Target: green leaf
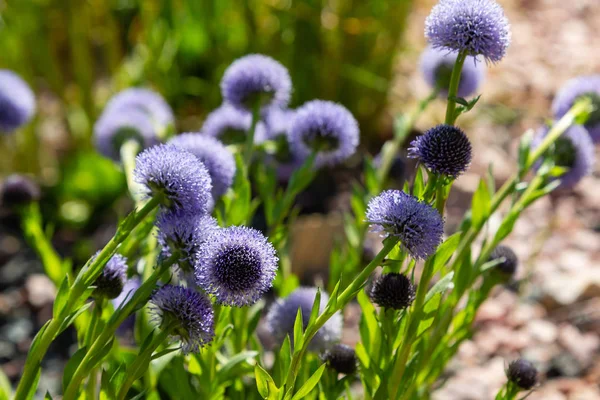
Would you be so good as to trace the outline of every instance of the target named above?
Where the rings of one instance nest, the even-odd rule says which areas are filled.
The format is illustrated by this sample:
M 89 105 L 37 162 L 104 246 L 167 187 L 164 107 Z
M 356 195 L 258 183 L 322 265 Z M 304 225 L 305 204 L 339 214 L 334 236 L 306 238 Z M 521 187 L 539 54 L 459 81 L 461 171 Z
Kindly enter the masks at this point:
M 71 356 L 64 369 L 63 374 L 63 389 L 66 389 L 70 382 L 73 375 L 78 367 L 85 356 L 87 352 L 88 348 L 84 347 L 79 349 Z
M 472 203 L 471 217 L 473 226 L 478 227 L 482 225 L 489 216 L 491 207 L 491 197 L 485 180 L 482 178 L 479 183 L 479 185 L 473 196 Z
M 377 171 L 373 164 L 371 157 L 366 157 L 364 167 L 364 175 L 365 185 L 367 189 L 367 192 L 373 194 L 378 192 L 379 188 L 379 181 L 377 175 Z
M 7 400 L 11 398 L 12 392 L 10 381 L 1 368 L 0 371 L 0 400 Z
M 533 130 L 528 130 L 522 137 L 519 144 L 518 157 L 519 173 L 522 174 L 525 170 L 527 166 L 528 161 L 532 142 L 534 134 Z
M 294 335 L 293 339 L 294 345 L 294 354 L 301 349 L 303 345 L 303 321 L 302 312 L 301 308 L 298 308 L 295 321 L 294 328 Z
M 512 212 L 507 215 L 502 222 L 493 240 L 497 243 L 499 243 L 511 233 L 518 218 L 520 214 L 519 212 Z
M 453 254 L 457 248 L 460 242 L 462 236 L 462 232 L 456 232 L 440 245 L 436 253 L 432 258 L 431 262 L 433 263 L 433 275 L 438 271 L 446 264 Z
M 416 175 L 415 175 L 413 187 L 412 191 L 412 195 L 416 197 L 421 199 L 424 191 L 425 186 L 423 173 L 423 169 L 420 165 L 417 169 Z
M 44 397 L 44 400 L 53 400 L 53 399 L 50 393 L 48 392 L 50 391 L 47 391 Z
M 312 306 L 311 312 L 308 323 L 307 328 L 313 324 L 319 315 L 320 306 L 321 302 L 321 292 L 320 288 L 317 288 L 317 292 Z
M 291 363 L 292 351 L 290 339 L 289 335 L 286 335 L 278 354 L 279 360 L 280 372 L 283 380 L 286 374 Z
M 106 369 L 102 369 L 101 380 L 100 394 L 99 396 L 100 400 L 108 400 L 116 398 L 116 391 L 110 379 L 108 371 Z
M 60 313 L 67 302 L 69 293 L 69 286 L 68 277 L 66 276 L 62 281 L 56 296 L 53 306 L 53 315 L 56 317 L 60 315 Z
M 255 358 L 259 353 L 256 351 L 244 351 L 237 354 L 229 359 L 221 368 L 217 373 L 218 376 L 221 377 L 225 376 L 235 367 L 239 364 L 243 363 Z
M 445 291 L 453 288 L 454 284 L 452 280 L 454 276 L 454 271 L 451 271 L 443 277 L 430 289 L 425 298 L 425 305 L 432 299 L 434 295 L 443 293 Z
M 357 296 L 357 300 L 361 308 L 361 318 L 359 327 L 362 341 L 363 341 L 368 351 L 372 352 L 375 351 L 373 344 L 374 344 L 379 327 L 376 317 L 376 310 L 364 290 L 360 290 Z
M 439 292 L 433 296 L 424 304 L 421 319 L 418 326 L 417 330 L 416 337 L 420 337 L 420 335 L 432 326 L 435 316 L 438 311 L 442 296 Z
M 322 364 L 304 384 L 293 397 L 292 400 L 299 400 L 303 398 L 309 394 L 315 387 L 318 383 L 324 371 L 326 364 Z
M 272 399 L 276 396 L 279 391 L 269 373 L 262 368 L 258 363 L 255 367 L 255 375 L 256 383 L 258 391 L 262 398 L 267 399 Z
M 92 302 L 88 302 L 75 311 L 70 314 L 63 322 L 58 332 L 59 335 L 61 333 L 74 322 L 76 318 L 88 309 L 89 309 L 92 304 Z

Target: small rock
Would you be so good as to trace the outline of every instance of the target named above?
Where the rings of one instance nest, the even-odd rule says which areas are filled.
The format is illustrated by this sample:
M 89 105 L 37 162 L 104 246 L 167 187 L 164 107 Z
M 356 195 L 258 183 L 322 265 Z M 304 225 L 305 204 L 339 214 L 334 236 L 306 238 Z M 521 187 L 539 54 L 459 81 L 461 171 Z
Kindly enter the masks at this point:
M 537 320 L 532 320 L 526 325 L 525 330 L 531 335 L 532 339 L 542 343 L 551 343 L 555 341 L 558 335 L 558 330 L 556 326 L 552 323 L 548 321 L 539 319 Z
M 36 308 L 40 308 L 45 305 L 53 302 L 56 296 L 56 288 L 51 280 L 46 275 L 40 274 L 33 274 L 26 279 L 25 286 L 28 296 L 28 300 L 31 305 Z
M 582 334 L 578 329 L 571 325 L 562 325 L 559 329 L 558 342 L 582 364 L 582 368 L 584 369 L 590 366 L 594 358 L 594 354 L 600 347 L 600 338 L 593 334 Z

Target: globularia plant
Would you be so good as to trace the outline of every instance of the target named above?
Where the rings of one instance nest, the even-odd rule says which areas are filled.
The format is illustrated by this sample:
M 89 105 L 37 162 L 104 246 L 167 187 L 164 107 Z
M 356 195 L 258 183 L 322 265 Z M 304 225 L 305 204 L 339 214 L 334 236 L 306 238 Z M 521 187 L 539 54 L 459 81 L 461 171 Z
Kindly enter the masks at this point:
M 26 237 L 40 255 L 49 276 L 59 287 L 52 315 L 33 340 L 14 399 L 29 399 L 36 393 L 42 362 L 50 344 L 71 325 L 78 332 L 78 347 L 63 372 L 62 399 L 186 399 L 255 398 L 278 399 L 323 398 L 426 399 L 461 343 L 472 335 L 475 313 L 494 287 L 514 277 L 518 261 L 513 251 L 501 244 L 527 206 L 559 187 L 570 188 L 589 173 L 593 157 L 588 129 L 595 129 L 597 86 L 570 83 L 558 96 L 553 110 L 558 119 L 535 136 L 527 133 L 520 142 L 516 174 L 497 189 L 492 174 L 482 177 L 458 231 L 450 232 L 444 226 L 445 205 L 453 184 L 468 168 L 475 155 L 468 134 L 457 125 L 458 118 L 476 105 L 476 94 L 483 75 L 483 62 L 498 63 L 505 56 L 510 40 L 509 25 L 499 4 L 492 0 L 441 0 L 426 20 L 425 33 L 430 45 L 422 57 L 422 71 L 433 92 L 414 110 L 398 120 L 395 137 L 384 145 L 376 164 L 367 159 L 363 176 L 352 192 L 352 213 L 345 218 L 345 238 L 332 253 L 327 288 L 301 287 L 291 271 L 289 250 L 290 226 L 295 217 L 294 198 L 312 182 L 319 169 L 340 164 L 356 153 L 360 137 L 357 121 L 343 105 L 315 99 L 294 110 L 288 110 L 292 87 L 286 68 L 270 57 L 252 54 L 237 60 L 225 71 L 221 84 L 224 104 L 209 115 L 199 133 L 185 133 L 169 139 L 173 124 L 173 112 L 157 93 L 144 89 L 129 89 L 114 96 L 93 129 L 97 151 L 122 164 L 136 208 L 121 221 L 113 237 L 85 265 L 74 269 L 55 252 L 43 232 L 38 204 L 39 190 L 25 177 L 7 179 L 2 197 L 20 212 Z M 409 154 L 419 162 L 413 177 L 402 189 L 388 189 L 391 168 L 401 146 L 423 110 L 440 95 L 448 102 L 445 122 L 428 130 L 410 143 Z M 34 108 L 21 82 L 3 72 L 0 76 L 0 128 L 11 131 L 28 120 Z M 519 391 L 532 389 L 537 383 L 537 370 L 528 361 L 520 360 L 509 363 L 506 382 L 496 399 L 514 399 Z M 341 344 L 344 310 L 355 299 L 361 310 L 357 344 Z M 381 249 L 365 259 L 363 251 L 368 230 L 379 233 Z M 123 347 L 117 336 L 130 327 L 135 314 L 134 347 Z M 276 181 L 282 167 L 292 171 L 286 189 L 278 189 Z M 265 220 L 262 232 L 250 226 L 259 207 Z M 496 230 L 488 222 L 493 214 L 501 221 Z M 349 388 L 360 382 L 360 396 Z

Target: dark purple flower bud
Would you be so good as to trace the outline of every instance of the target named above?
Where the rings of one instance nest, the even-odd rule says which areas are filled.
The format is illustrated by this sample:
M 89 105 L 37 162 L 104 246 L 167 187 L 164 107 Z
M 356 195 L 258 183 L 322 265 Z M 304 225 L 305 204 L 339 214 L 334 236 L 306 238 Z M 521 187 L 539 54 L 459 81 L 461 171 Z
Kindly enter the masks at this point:
M 231 187 L 236 170 L 236 164 L 232 153 L 219 141 L 211 137 L 195 133 L 184 133 L 173 138 L 168 143 L 191 153 L 196 156 L 198 160 L 204 164 L 211 178 L 212 186 L 212 194 L 215 201 Z
M 509 381 L 517 385 L 520 389 L 528 390 L 532 388 L 536 385 L 537 381 L 537 370 L 534 365 L 530 362 L 526 360 L 522 359 L 517 359 L 509 364 L 508 369 L 506 373 Z
M 28 84 L 18 75 L 12 71 L 8 70 L 0 69 L 0 133 L 8 133 L 12 132 L 28 122 L 34 114 L 36 106 L 35 101 L 35 96 Z
M 589 98 L 594 108 L 584 125 L 588 131 L 594 143 L 600 143 L 600 75 L 592 75 L 590 76 L 582 76 L 569 80 L 557 93 L 552 105 L 553 114 L 556 119 L 559 119 L 565 115 L 574 104 L 578 100 L 582 98 Z
M 219 303 L 237 307 L 253 304 L 271 287 L 278 267 L 278 258 L 272 244 L 258 231 L 251 228 L 234 226 L 215 231 L 207 240 L 200 250 L 199 262 L 196 270 L 197 284 L 208 293 L 214 295 Z
M 514 275 L 517 269 L 518 265 L 518 257 L 511 248 L 507 246 L 499 245 L 492 252 L 490 256 L 488 261 L 492 261 L 499 260 L 499 263 L 495 267 L 504 274 L 510 276 Z
M 386 273 L 377 278 L 372 287 L 369 294 L 372 301 L 380 307 L 389 308 L 397 310 L 401 310 L 409 307 L 415 299 L 416 291 L 416 287 L 407 276 L 397 273 Z
M 438 49 L 429 46 L 422 54 L 420 62 L 420 68 L 425 80 L 432 88 L 436 88 L 440 90 L 440 95 L 447 98 L 453 68 L 457 57 L 457 53 L 453 51 Z M 468 56 L 464 63 L 459 83 L 457 96 L 465 98 L 475 94 L 485 77 L 485 67 L 482 62 L 477 62 L 475 57 Z
M 95 288 L 92 294 L 93 297 L 98 298 L 115 299 L 121 294 L 126 280 L 127 266 L 127 258 L 119 254 L 116 254 L 111 257 L 94 283 Z M 101 252 L 98 252 L 93 256 L 95 257 Z
M 555 165 L 566 169 L 565 173 L 556 179 L 561 180 L 560 189 L 569 189 L 573 187 L 586 176 L 592 173 L 595 160 L 594 146 L 591 138 L 585 128 L 579 125 L 573 125 L 564 132 L 556 141 L 547 154 L 553 158 Z M 546 127 L 539 130 L 532 144 L 532 148 L 538 147 L 550 130 Z M 535 167 L 538 168 L 542 164 L 538 162 Z
M 206 214 L 209 203 L 212 199 L 211 191 L 212 187 L 209 173 L 202 163 L 192 154 L 171 145 L 158 145 L 145 150 L 137 156 L 134 174 L 135 181 L 144 187 L 144 195 L 149 198 L 157 195 L 162 196 L 164 205 L 172 212 L 179 214 Z
M 214 336 L 214 314 L 210 300 L 207 296 L 194 290 L 180 286 L 166 285 L 156 291 L 152 296 L 150 303 L 157 323 L 161 329 L 169 329 L 172 337 L 181 342 L 181 349 L 184 354 L 197 353 L 203 347 L 212 341 Z
M 347 375 L 351 375 L 356 372 L 358 360 L 355 351 L 352 347 L 342 344 L 335 344 L 331 349 L 325 352 L 323 358 L 329 367 L 339 373 Z
M 482 55 L 485 59 L 491 62 L 498 62 L 503 58 L 510 43 L 511 36 L 509 24 L 500 5 L 494 0 L 441 0 L 432 10 L 425 23 L 425 35 L 432 46 L 436 48 L 459 52 L 463 51 L 472 56 Z
M 221 82 L 221 90 L 224 100 L 239 109 L 249 111 L 256 105 L 260 106 L 263 110 L 270 108 L 286 108 L 289 102 L 292 86 L 289 74 L 285 67 L 270 57 L 259 54 L 250 54 L 234 61 L 225 72 Z
M 395 190 L 388 190 L 375 197 L 369 202 L 366 217 L 375 232 L 383 232 L 385 236 L 395 236 L 400 239 L 401 244 L 414 259 L 425 259 L 434 253 L 442 240 L 444 222 L 438 211 L 426 203 L 420 201 L 416 198 L 401 191 Z
M 289 130 L 289 142 L 292 153 L 300 159 L 306 159 L 311 153 L 316 152 L 315 166 L 319 167 L 341 163 L 354 154 L 359 143 L 359 130 L 358 123 L 350 112 L 344 107 L 333 102 L 320 100 L 312 100 L 297 109 Z
M 308 324 L 313 304 L 315 300 L 318 288 L 312 287 L 300 287 L 293 292 L 287 297 L 279 300 L 273 304 L 266 317 L 266 327 L 279 345 L 283 342 L 286 336 L 289 335 L 292 345 L 294 338 L 294 328 L 296 316 L 299 308 L 301 311 L 304 330 Z M 319 330 L 315 335 L 308 346 L 309 351 L 320 352 L 329 349 L 340 340 L 343 326 L 342 315 L 338 312 L 331 317 Z M 327 292 L 321 291 L 320 305 L 319 310 L 321 314 L 324 310 L 329 299 Z
M 454 178 L 456 178 L 467 170 L 470 164 L 472 157 L 472 147 L 470 141 L 463 131 L 454 126 L 441 124 L 430 129 L 422 135 L 416 138 L 411 144 L 409 151 L 409 157 L 418 159 L 432 172 Z
M 25 205 L 35 201 L 38 201 L 41 195 L 39 186 L 31 179 L 22 175 L 14 174 L 7 177 L 2 184 L 1 194 L 2 192 L 2 204 L 6 207 L 13 207 Z

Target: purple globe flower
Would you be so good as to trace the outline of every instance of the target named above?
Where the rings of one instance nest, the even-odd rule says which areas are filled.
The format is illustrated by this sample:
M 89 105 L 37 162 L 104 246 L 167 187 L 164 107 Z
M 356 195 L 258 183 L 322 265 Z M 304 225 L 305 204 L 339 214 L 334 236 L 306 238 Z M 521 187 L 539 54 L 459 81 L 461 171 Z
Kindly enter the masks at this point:
M 212 187 L 209 173 L 202 163 L 192 154 L 171 145 L 158 145 L 145 150 L 137 156 L 134 177 L 135 181 L 144 187 L 144 195 L 148 198 L 157 195 L 162 197 L 163 204 L 171 212 L 179 214 L 207 214 L 209 202 L 212 198 L 211 193 Z
M 273 107 L 286 108 L 289 102 L 292 86 L 290 77 L 286 68 L 270 57 L 258 54 L 251 54 L 235 60 L 226 70 L 221 82 L 221 89 L 224 100 L 240 110 L 252 110 L 257 103 L 263 110 Z
M 168 213 L 159 215 L 156 223 L 158 230 L 158 241 L 162 248 L 163 254 L 168 257 L 172 255 L 173 250 L 181 252 L 180 267 L 185 272 L 191 272 L 196 262 L 199 250 L 211 234 L 218 229 L 217 221 L 213 218 L 207 215 L 189 215 L 181 216 Z
M 231 187 L 236 170 L 236 164 L 232 153 L 219 141 L 211 137 L 195 133 L 186 133 L 176 136 L 167 143 L 192 153 L 204 164 L 208 171 L 213 185 L 212 192 L 213 198 L 216 200 L 222 195 Z
M 184 354 L 196 353 L 203 347 L 212 341 L 214 336 L 214 314 L 210 300 L 207 296 L 191 289 L 179 286 L 165 285 L 156 291 L 152 296 L 150 303 L 157 323 L 161 329 L 169 329 L 173 338 L 181 342 L 181 349 Z
M 314 163 L 318 168 L 327 165 L 334 165 L 342 162 L 354 154 L 359 143 L 359 129 L 357 121 L 346 108 L 333 102 L 320 100 L 314 100 L 306 103 L 301 107 L 297 109 L 288 134 L 288 138 L 291 150 L 299 159 L 305 159 L 313 152 L 318 152 Z
M 586 97 L 590 98 L 595 109 L 590 115 L 588 119 L 584 125 L 595 143 L 600 143 L 600 75 L 593 75 L 589 76 L 582 76 L 569 80 L 557 93 L 552 105 L 553 114 L 557 120 L 564 116 L 578 99 Z
M 533 364 L 529 361 L 524 359 L 518 359 L 510 363 L 506 373 L 508 380 L 516 385 L 521 389 L 526 390 L 530 390 L 536 385 L 537 381 L 537 370 Z
M 116 254 L 111 257 L 94 283 L 95 288 L 92 294 L 93 297 L 98 298 L 114 299 L 120 295 L 124 287 L 127 269 L 127 258 L 119 254 Z M 95 258 L 101 252 L 98 252 L 92 257 Z
M 136 109 L 128 109 L 124 110 L 116 110 L 109 113 L 103 113 L 94 126 L 94 140 L 96 149 L 104 156 L 118 162 L 120 159 L 120 150 L 122 145 L 129 140 L 135 140 L 139 145 L 141 149 L 146 148 L 158 143 L 155 129 L 151 119 L 146 113 Z
M 160 94 L 149 89 L 141 88 L 128 88 L 114 95 L 105 107 L 104 114 L 111 114 L 117 112 L 137 110 L 147 115 L 151 120 L 159 136 L 163 136 L 161 133 L 174 125 L 174 118 L 173 111 Z
M 264 117 L 266 132 L 266 139 L 273 140 L 280 137 L 287 138 L 291 123 L 295 115 L 295 110 L 287 109 L 270 109 Z
M 224 104 L 210 113 L 206 118 L 201 129 L 200 134 L 212 137 L 218 139 L 226 145 L 243 143 L 251 127 L 252 117 L 250 113 L 235 108 L 228 104 Z M 264 123 L 259 121 L 255 127 L 254 140 L 256 144 L 263 142 L 266 138 L 266 131 Z
M 461 174 L 467 170 L 472 158 L 472 147 L 468 138 L 463 131 L 454 126 L 441 124 L 429 130 L 414 140 L 409 149 L 409 157 L 418 159 L 432 172 L 453 178 L 457 178 Z
M 554 160 L 555 165 L 567 169 L 565 173 L 558 178 L 561 182 L 559 187 L 562 189 L 569 189 L 573 187 L 582 179 L 586 176 L 591 174 L 595 161 L 595 156 L 593 142 L 585 128 L 579 125 L 574 125 L 567 129 L 562 135 L 554 144 L 554 150 L 550 153 Z M 532 143 L 532 148 L 539 146 L 544 138 L 549 132 L 549 128 L 543 127 L 538 132 Z M 539 168 L 542 163 L 538 162 L 535 167 Z
M 355 350 L 351 347 L 344 344 L 335 344 L 332 348 L 326 351 L 323 356 L 323 361 L 326 361 L 328 367 L 339 373 L 347 375 L 351 375 L 355 373 L 357 369 L 358 361 Z
M 398 190 L 388 190 L 375 197 L 369 202 L 366 217 L 375 232 L 382 232 L 387 236 L 395 236 L 399 238 L 402 245 L 411 256 L 416 259 L 424 259 L 433 254 L 442 240 L 444 221 L 436 209 L 412 196 Z
M 18 75 L 12 71 L 8 70 L 0 69 L 0 132 L 9 133 L 17 129 L 28 122 L 34 114 L 36 106 L 35 101 L 35 96 L 28 84 Z
M 499 245 L 493 250 L 488 259 L 488 262 L 493 261 L 499 260 L 499 264 L 497 264 L 495 268 L 503 274 L 507 276 L 512 276 L 516 273 L 518 266 L 518 257 L 515 253 L 509 246 Z
M 294 337 L 294 326 L 297 313 L 299 308 L 301 310 L 304 329 L 308 324 L 313 304 L 315 300 L 317 292 L 317 288 L 313 287 L 300 287 L 284 299 L 280 299 L 273 304 L 266 317 L 266 326 L 279 346 L 288 334 L 293 345 Z M 342 315 L 338 312 L 332 316 L 316 334 L 313 338 L 308 346 L 309 351 L 319 352 L 330 349 L 336 343 L 340 341 L 343 327 Z M 321 291 L 320 307 L 319 308 L 321 314 L 324 310 L 329 299 L 327 292 Z
M 511 36 L 509 24 L 500 5 L 494 0 L 441 0 L 432 10 L 425 23 L 425 35 L 431 45 L 435 48 L 459 52 L 463 51 L 472 56 L 482 55 L 485 59 L 491 62 L 498 62 L 503 58 L 510 43 Z
M 369 293 L 371 300 L 380 307 L 389 308 L 397 310 L 401 310 L 410 306 L 414 301 L 416 293 L 416 287 L 408 276 L 398 273 L 386 273 L 377 278 L 372 287 Z
M 198 285 L 207 292 L 215 296 L 219 303 L 232 306 L 243 306 L 253 304 L 271 287 L 277 271 L 278 261 L 274 247 L 260 232 L 251 228 L 234 226 L 215 231 L 201 248 L 196 274 Z
M 447 98 L 452 71 L 457 57 L 457 53 L 446 50 L 438 49 L 428 46 L 421 56 L 420 64 L 420 68 L 426 82 L 433 88 L 439 89 L 439 94 Z M 463 66 L 458 88 L 457 96 L 465 98 L 475 94 L 485 77 L 485 67 L 481 62 L 477 62 L 475 57 L 468 56 Z

